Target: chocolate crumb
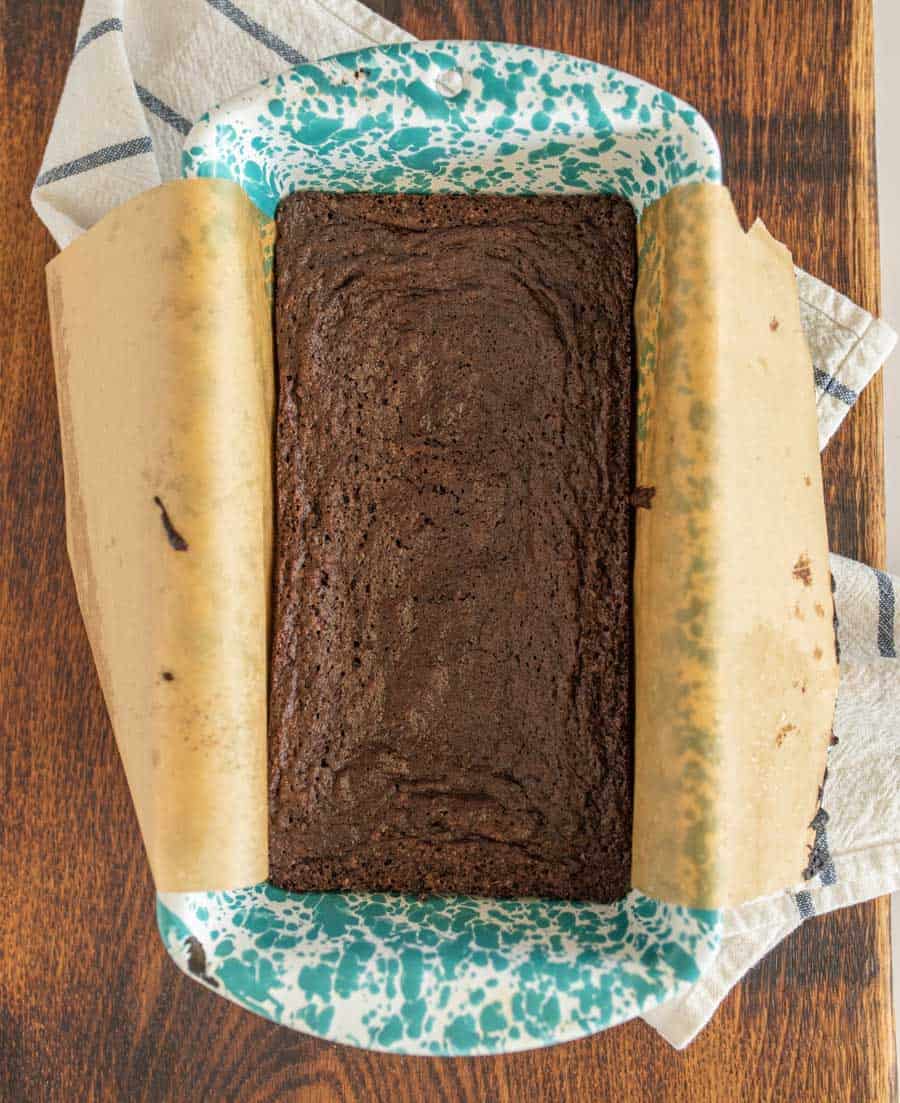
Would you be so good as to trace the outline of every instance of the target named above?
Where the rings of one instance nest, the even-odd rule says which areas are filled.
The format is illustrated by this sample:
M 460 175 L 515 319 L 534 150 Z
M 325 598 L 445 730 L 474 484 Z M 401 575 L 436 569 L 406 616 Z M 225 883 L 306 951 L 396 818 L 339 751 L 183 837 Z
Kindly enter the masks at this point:
M 202 943 L 194 936 L 190 934 L 185 941 L 188 951 L 188 957 L 187 964 L 189 972 L 214 988 L 219 988 L 219 982 L 213 977 L 209 976 L 206 970 L 206 955 Z
M 163 670 L 161 675 L 162 679 L 167 682 L 171 682 L 175 680 L 175 675 L 171 671 Z
M 808 826 L 815 832 L 813 845 L 808 847 L 809 855 L 808 865 L 802 874 L 803 880 L 809 880 L 825 871 L 832 863 L 827 844 L 827 834 L 826 830 L 830 816 L 820 805 L 828 770 L 819 789 L 819 806 L 813 819 Z
M 187 551 L 189 546 L 187 542 L 174 526 L 164 505 L 159 496 L 154 496 L 153 501 L 160 510 L 162 523 L 169 543 L 174 550 L 179 551 Z
M 830 737 L 829 746 L 832 747 L 838 745 L 840 739 L 832 732 Z
M 638 508 L 650 509 L 652 500 L 655 496 L 656 490 L 655 486 L 636 486 L 632 491 L 630 495 L 630 503 L 633 507 Z
M 779 327 L 779 320 L 773 316 L 770 321 L 769 326 L 770 330 L 773 332 L 777 331 Z

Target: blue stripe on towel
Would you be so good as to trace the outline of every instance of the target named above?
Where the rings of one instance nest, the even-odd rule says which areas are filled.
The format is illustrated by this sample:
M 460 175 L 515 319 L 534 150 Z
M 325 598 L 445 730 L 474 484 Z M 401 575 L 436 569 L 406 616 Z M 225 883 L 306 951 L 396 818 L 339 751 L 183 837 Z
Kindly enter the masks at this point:
M 808 891 L 801 891 L 794 894 L 794 898 L 801 918 L 805 920 L 815 915 L 815 909 L 811 895 Z
M 135 89 L 140 100 L 144 107 L 183 135 L 187 135 L 191 128 L 191 122 L 174 109 L 162 101 L 142 85 L 135 83 Z
M 858 397 L 858 393 L 824 371 L 818 368 L 814 368 L 814 375 L 816 386 L 825 394 L 831 395 L 849 406 L 853 405 Z
M 878 589 L 878 644 L 879 652 L 882 657 L 896 658 L 896 647 L 894 633 L 895 609 L 895 596 L 893 580 L 890 575 L 875 568 L 874 573 L 876 577 Z
M 149 136 L 145 136 L 103 148 L 45 171 L 38 176 L 34 186 L 40 187 L 112 162 L 133 156 L 152 152 L 152 142 Z
M 117 18 L 108 18 L 97 23 L 88 30 L 78 39 L 73 53 L 73 57 L 95 40 L 110 32 L 121 32 L 124 28 L 121 20 Z
M 274 33 L 259 23 L 229 0 L 208 0 L 206 2 L 247 33 L 294 66 L 304 64 L 308 59 Z

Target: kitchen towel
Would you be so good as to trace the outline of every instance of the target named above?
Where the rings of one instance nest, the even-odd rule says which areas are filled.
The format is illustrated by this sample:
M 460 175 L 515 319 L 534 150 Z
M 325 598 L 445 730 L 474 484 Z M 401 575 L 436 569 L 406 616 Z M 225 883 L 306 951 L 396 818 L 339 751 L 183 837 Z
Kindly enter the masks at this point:
M 174 5 L 158 0 L 86 0 L 66 84 L 32 195 L 34 209 L 62 248 L 111 209 L 140 192 L 179 175 L 180 145 L 194 117 L 258 81 L 301 62 L 371 45 L 411 40 L 411 36 L 352 0 L 183 0 Z M 717 959 L 692 989 L 645 1016 L 674 1046 L 683 1047 L 697 1034 L 741 975 L 808 917 L 900 888 L 900 798 L 896 781 L 900 767 L 900 668 L 896 660 L 898 579 L 833 555 L 841 662 L 841 678 L 829 772 L 806 882 L 724 913 L 724 939 Z M 821 448 L 827 443 L 897 339 L 890 328 L 814 277 L 797 270 L 801 314 L 814 365 Z

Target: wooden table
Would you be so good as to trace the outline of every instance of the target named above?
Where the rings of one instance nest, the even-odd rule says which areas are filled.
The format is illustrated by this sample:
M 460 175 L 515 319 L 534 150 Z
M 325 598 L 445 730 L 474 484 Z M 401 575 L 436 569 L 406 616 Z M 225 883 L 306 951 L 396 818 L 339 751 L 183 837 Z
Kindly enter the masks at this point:
M 0 0 L 3 34 L 0 157 L 5 211 L 0 223 L 2 362 L 2 418 L 0 422 L 0 784 L 0 1100 L 254 1100 L 291 1098 L 376 1101 L 689 1100 L 887 1101 L 895 1098 L 887 899 L 810 921 L 769 956 L 726 1000 L 711 1024 L 687 1052 L 677 1055 L 640 1021 L 564 1047 L 503 1058 L 445 1061 L 384 1057 L 328 1045 L 271 1025 L 222 1001 L 175 971 L 155 934 L 152 886 L 76 603 L 65 552 L 62 481 L 43 272 L 55 248 L 29 207 L 28 195 L 60 94 L 82 3 L 74 0 Z M 477 37 L 530 43 L 606 61 L 666 87 L 699 107 L 718 134 L 739 213 L 746 223 L 758 214 L 794 251 L 796 260 L 876 313 L 879 305 L 870 0 L 559 0 L 378 0 L 374 6 L 421 37 Z M 832 547 L 878 566 L 884 555 L 881 382 L 873 381 L 824 455 Z

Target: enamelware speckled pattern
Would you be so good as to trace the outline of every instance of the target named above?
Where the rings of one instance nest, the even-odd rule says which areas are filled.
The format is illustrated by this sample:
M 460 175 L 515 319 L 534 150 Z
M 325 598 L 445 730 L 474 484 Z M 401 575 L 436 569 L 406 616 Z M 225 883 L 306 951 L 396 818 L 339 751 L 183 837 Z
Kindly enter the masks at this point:
M 183 155 L 183 175 L 224 177 L 239 182 L 264 213 L 272 216 L 280 198 L 293 190 L 522 193 L 606 191 L 628 196 L 638 211 L 676 184 L 722 178 L 718 147 L 707 122 L 688 104 L 636 78 L 595 63 L 529 47 L 479 42 L 403 43 L 351 53 L 296 68 L 263 83 L 201 119 L 186 138 Z
M 263 883 L 239 891 L 161 895 L 157 917 L 165 945 L 179 967 L 227 998 L 285 1025 L 335 1041 L 396 1053 L 449 1055 L 504 1053 L 578 1038 L 636 1016 L 684 989 L 699 977 L 718 946 L 720 914 L 671 906 L 633 892 L 613 906 L 550 900 L 477 900 L 466 897 L 413 897 L 383 894 L 289 894 Z M 273 216 L 280 197 L 295 190 L 536 193 L 605 191 L 626 195 L 638 211 L 677 184 L 721 178 L 718 148 L 707 123 L 688 105 L 638 79 L 594 63 L 527 47 L 477 42 L 436 42 L 373 48 L 302 66 L 262 83 L 201 119 L 185 140 L 184 176 L 221 177 L 238 181 L 265 216 Z
M 279 1023 L 335 1041 L 396 1053 L 446 1055 L 510 1052 L 578 1038 L 633 1017 L 695 981 L 718 944 L 718 914 L 665 905 L 634 892 L 614 906 L 551 900 L 498 901 L 463 897 L 419 897 L 382 894 L 290 894 L 266 884 L 231 892 L 163 895 L 158 900 L 158 923 L 167 949 L 181 968 L 236 1002 Z

